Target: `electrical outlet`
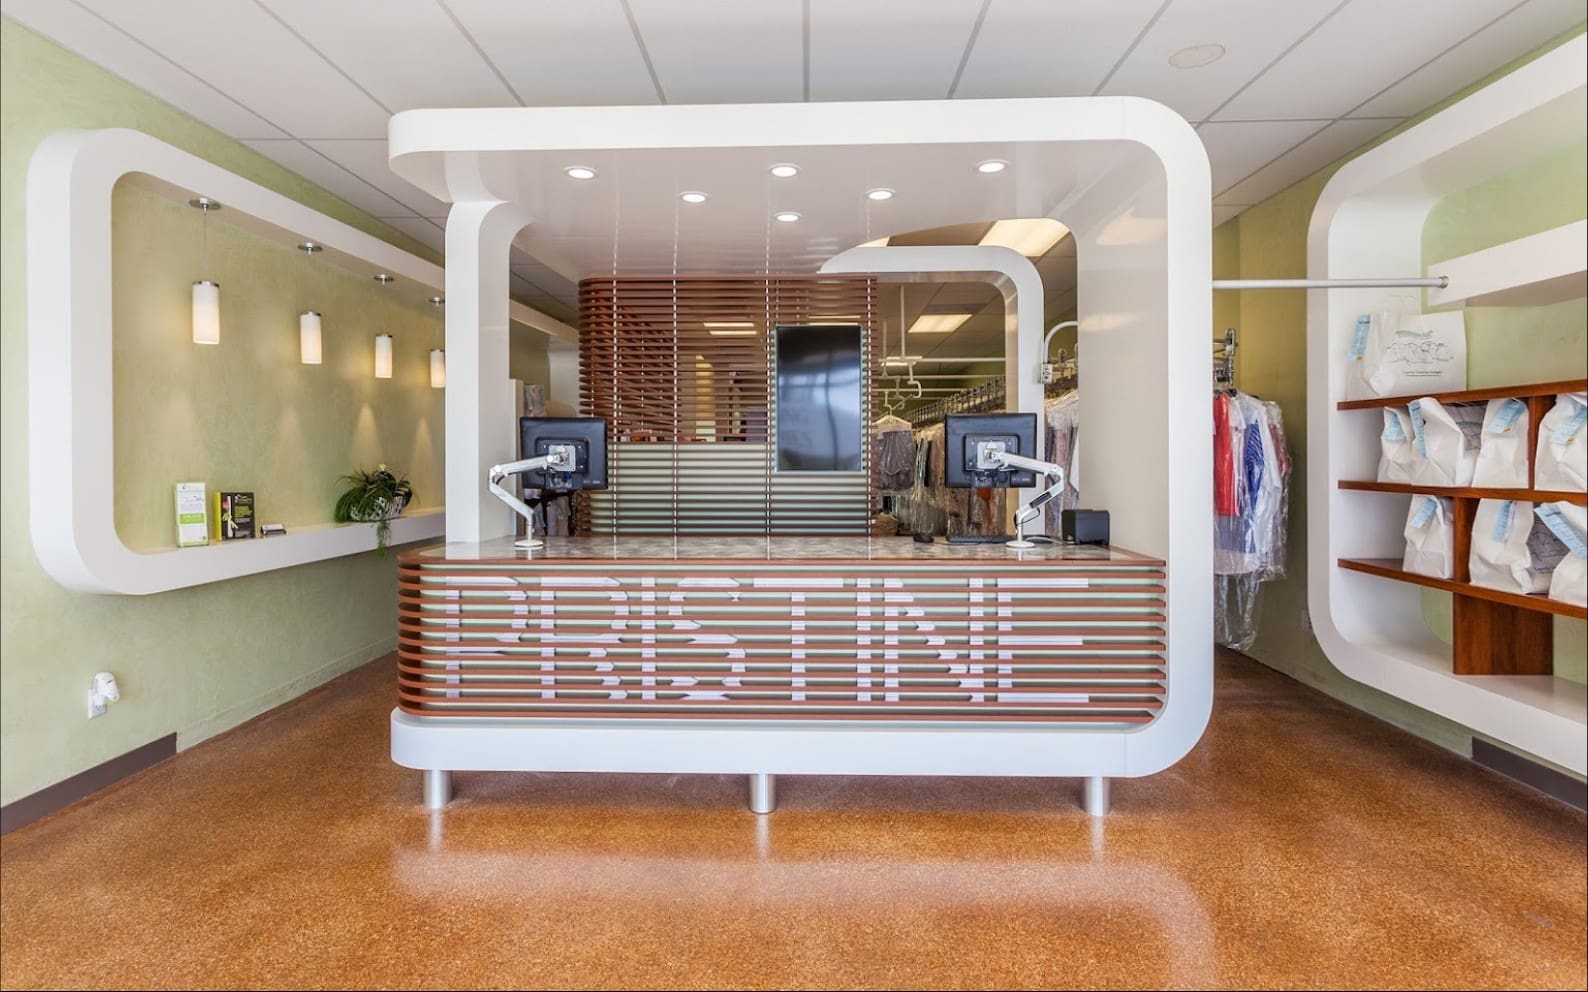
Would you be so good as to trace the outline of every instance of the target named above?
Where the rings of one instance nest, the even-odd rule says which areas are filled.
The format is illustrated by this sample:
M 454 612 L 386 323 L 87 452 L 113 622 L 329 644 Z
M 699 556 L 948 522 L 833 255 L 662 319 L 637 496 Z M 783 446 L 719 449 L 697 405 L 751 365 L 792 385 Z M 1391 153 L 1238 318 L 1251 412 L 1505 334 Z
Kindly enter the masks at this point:
M 1304 632 L 1310 633 L 1313 632 L 1313 626 L 1308 609 L 1304 608 L 1300 611 L 1299 618 L 1300 629 Z
M 108 707 L 108 702 L 105 697 L 94 689 L 90 689 L 88 693 L 88 715 L 90 719 L 104 715 Z

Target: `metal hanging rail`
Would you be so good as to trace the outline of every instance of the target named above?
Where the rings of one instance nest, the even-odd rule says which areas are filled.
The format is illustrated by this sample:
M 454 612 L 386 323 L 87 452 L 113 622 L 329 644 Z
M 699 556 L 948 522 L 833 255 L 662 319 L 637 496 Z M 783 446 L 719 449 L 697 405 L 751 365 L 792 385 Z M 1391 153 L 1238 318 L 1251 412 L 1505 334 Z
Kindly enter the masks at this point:
M 1448 288 L 1449 282 L 1448 277 L 1440 277 L 1385 279 L 1262 279 L 1240 280 L 1212 280 L 1213 290 L 1302 289 L 1406 288 Z

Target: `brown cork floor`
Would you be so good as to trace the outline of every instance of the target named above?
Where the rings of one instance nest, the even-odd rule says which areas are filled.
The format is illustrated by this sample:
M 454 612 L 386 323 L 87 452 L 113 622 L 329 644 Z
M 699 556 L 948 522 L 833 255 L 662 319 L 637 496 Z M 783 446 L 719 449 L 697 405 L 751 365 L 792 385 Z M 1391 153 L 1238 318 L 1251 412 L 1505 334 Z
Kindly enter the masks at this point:
M 1200 747 L 1176 767 L 1147 779 L 1115 782 L 1113 815 L 1098 824 L 1077 808 L 1077 783 L 1028 780 L 780 779 L 780 811 L 765 819 L 747 813 L 743 778 L 459 773 L 455 805 L 435 817 L 419 807 L 419 774 L 392 766 L 386 749 L 392 661 L 385 659 L 0 842 L 0 983 L 7 987 L 652 987 L 1585 987 L 1585 817 L 1240 658 L 1222 658 L 1214 720 Z

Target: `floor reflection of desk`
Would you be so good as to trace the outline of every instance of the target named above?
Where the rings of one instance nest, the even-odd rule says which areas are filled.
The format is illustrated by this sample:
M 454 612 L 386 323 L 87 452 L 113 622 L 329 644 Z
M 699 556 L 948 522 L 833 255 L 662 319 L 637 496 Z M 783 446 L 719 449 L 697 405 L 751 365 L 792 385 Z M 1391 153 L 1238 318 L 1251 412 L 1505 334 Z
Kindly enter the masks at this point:
M 427 771 L 428 803 L 442 806 L 450 793 L 449 771 L 466 769 L 747 773 L 756 811 L 771 810 L 773 774 L 1079 775 L 1089 778 L 1088 806 L 1106 808 L 1106 776 L 1125 773 L 1123 737 L 1154 721 L 1167 696 L 1163 562 L 1118 549 L 1053 546 L 1017 553 L 998 545 L 919 544 L 907 538 L 577 538 L 552 540 L 531 555 L 502 543 L 431 548 L 405 555 L 401 566 L 399 708 L 392 714 L 394 760 Z

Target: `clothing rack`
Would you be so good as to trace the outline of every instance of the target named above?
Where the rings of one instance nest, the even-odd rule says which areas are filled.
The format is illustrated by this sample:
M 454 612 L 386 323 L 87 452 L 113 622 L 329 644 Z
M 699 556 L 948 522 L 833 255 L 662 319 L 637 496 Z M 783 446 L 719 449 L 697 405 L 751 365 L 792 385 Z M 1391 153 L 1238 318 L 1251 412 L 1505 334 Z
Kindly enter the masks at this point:
M 1006 393 L 1004 380 L 1000 378 L 961 391 L 933 402 L 912 412 L 909 419 L 917 429 L 944 421 L 948 415 L 962 413 L 976 413 L 1003 409 Z
M 1216 387 L 1226 387 L 1233 388 L 1235 379 L 1235 360 L 1238 343 L 1236 330 L 1228 327 L 1222 339 L 1213 339 L 1213 355 L 1214 361 L 1213 380 Z

